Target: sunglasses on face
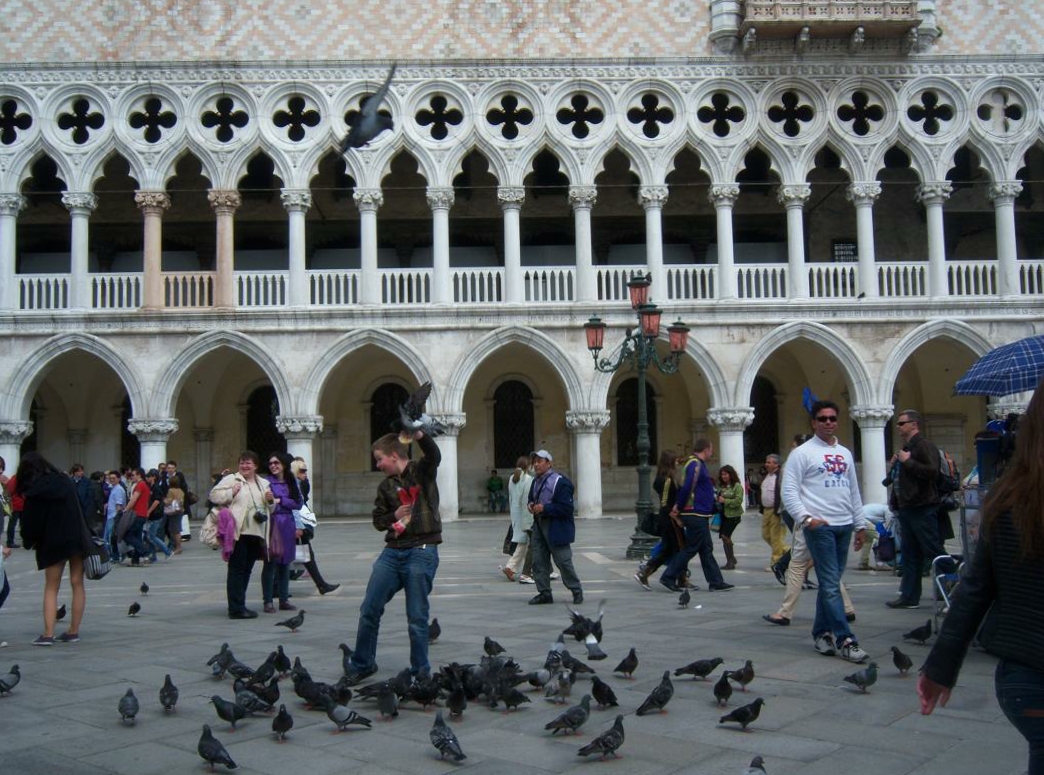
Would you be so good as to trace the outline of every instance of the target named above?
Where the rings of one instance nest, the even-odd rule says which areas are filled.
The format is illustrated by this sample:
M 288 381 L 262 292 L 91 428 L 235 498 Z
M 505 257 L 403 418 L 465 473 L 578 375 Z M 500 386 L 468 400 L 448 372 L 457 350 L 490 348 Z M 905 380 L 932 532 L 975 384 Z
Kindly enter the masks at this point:
M 268 463 L 270 466 L 275 465 L 281 465 L 281 463 L 277 460 L 272 460 Z
M 836 423 L 838 420 L 838 416 L 816 416 L 815 419 L 817 422 L 826 423 L 832 422 Z
M 905 420 L 907 421 L 899 421 L 896 423 L 898 427 L 902 427 L 915 421 Z

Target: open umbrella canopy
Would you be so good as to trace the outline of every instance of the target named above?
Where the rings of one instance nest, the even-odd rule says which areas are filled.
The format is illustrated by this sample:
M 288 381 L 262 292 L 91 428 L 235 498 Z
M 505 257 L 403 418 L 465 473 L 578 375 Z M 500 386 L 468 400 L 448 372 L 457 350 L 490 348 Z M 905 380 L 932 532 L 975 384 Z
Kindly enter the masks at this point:
M 958 395 L 979 395 L 1001 397 L 1024 391 L 1033 391 L 1044 376 L 1044 335 L 1035 335 L 1001 346 L 981 357 L 955 385 L 954 393 Z

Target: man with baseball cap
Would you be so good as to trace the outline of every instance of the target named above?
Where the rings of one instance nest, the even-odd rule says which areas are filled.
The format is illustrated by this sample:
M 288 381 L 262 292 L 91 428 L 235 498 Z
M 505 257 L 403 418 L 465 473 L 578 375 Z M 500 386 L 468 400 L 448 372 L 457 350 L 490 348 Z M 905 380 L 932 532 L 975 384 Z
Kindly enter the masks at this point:
M 528 499 L 528 510 L 534 517 L 534 524 L 530 539 L 533 553 L 533 576 L 539 593 L 529 601 L 530 605 L 549 604 L 553 602 L 550 584 L 551 562 L 552 556 L 561 573 L 563 584 L 572 592 L 574 605 L 583 603 L 582 587 L 573 565 L 570 545 L 575 539 L 574 505 L 573 501 L 574 485 L 568 478 L 552 469 L 553 457 L 545 448 L 531 454 L 535 475 Z

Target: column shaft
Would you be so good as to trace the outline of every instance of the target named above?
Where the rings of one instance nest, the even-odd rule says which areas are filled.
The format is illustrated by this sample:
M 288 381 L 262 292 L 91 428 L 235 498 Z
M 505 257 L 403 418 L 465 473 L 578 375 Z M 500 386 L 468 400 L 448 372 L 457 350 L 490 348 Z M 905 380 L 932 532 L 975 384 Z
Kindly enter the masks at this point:
M 1018 270 L 1014 204 L 1016 197 L 1022 192 L 1022 183 L 1016 180 L 999 182 L 990 186 L 989 195 L 994 204 L 998 266 L 997 265 L 998 295 L 1009 297 L 1019 295 L 1021 291 Z
M 582 518 L 595 518 L 602 516 L 602 472 L 600 460 L 600 434 L 609 423 L 610 415 L 608 411 L 599 410 L 583 411 L 570 410 L 566 414 L 566 424 L 573 434 L 573 469 L 575 474 L 576 500 L 575 505 L 578 515 Z
M 142 306 L 146 309 L 162 309 L 165 305 L 162 272 L 162 220 L 164 211 L 170 207 L 170 197 L 163 191 L 136 191 L 135 201 L 143 216 L 143 273 Z
M 380 189 L 357 189 L 353 196 L 360 213 L 360 288 L 359 301 L 363 304 L 382 304 L 382 296 L 378 263 L 377 218 L 377 211 L 383 203 L 383 196 Z
M 740 193 L 739 186 L 731 183 L 711 185 L 708 197 L 716 209 L 717 251 L 716 299 L 734 299 L 737 295 L 737 282 L 734 257 L 733 214 L 734 204 Z
M 521 303 L 525 300 L 524 291 L 523 274 L 521 264 L 520 215 L 525 196 L 525 189 L 521 187 L 499 187 L 498 198 L 503 214 L 504 236 L 504 272 L 505 300 L 510 303 Z
M 6 311 L 17 310 L 20 306 L 18 280 L 16 272 L 16 235 L 18 214 L 27 206 L 27 200 L 22 195 L 15 193 L 0 193 L 0 310 Z
M 428 203 L 432 210 L 433 220 L 433 283 L 432 302 L 439 304 L 450 304 L 454 302 L 450 261 L 449 236 L 449 211 L 454 202 L 454 193 L 452 188 L 429 188 L 427 193 Z
M 208 197 L 216 216 L 216 273 L 214 307 L 230 309 L 236 307 L 236 293 L 234 271 L 234 215 L 241 203 L 240 193 L 234 190 L 210 190 Z
M 856 210 L 859 290 L 865 298 L 876 298 L 880 295 L 876 266 L 873 212 L 873 205 L 882 190 L 880 184 L 874 181 L 851 184 L 847 191 L 847 198 L 854 203 Z
M 90 283 L 89 266 L 89 217 L 97 205 L 97 197 L 91 192 L 65 192 L 62 197 L 63 203 L 69 211 L 71 216 L 70 296 L 70 307 L 74 309 L 88 309 L 91 305 L 92 291 Z
M 887 503 L 887 489 L 882 483 L 886 473 L 884 428 L 894 412 L 890 404 L 880 406 L 855 406 L 851 408 L 850 415 L 859 424 L 861 441 L 861 469 L 862 479 L 860 485 L 863 503 Z
M 805 257 L 803 223 L 803 206 L 810 196 L 810 186 L 803 184 L 797 185 L 784 185 L 779 189 L 778 200 L 786 207 L 788 254 L 788 294 L 791 299 L 806 299 L 809 295 L 808 270 Z
M 928 236 L 928 287 L 929 295 L 935 298 L 949 296 L 949 285 L 946 261 L 944 223 L 943 209 L 944 203 L 952 192 L 952 186 L 946 182 L 931 182 L 918 187 L 918 195 L 926 209 L 926 216 Z
M 648 272 L 652 275 L 651 298 L 661 303 L 668 301 L 667 279 L 663 262 L 662 211 L 670 193 L 666 185 L 642 186 L 638 194 L 639 201 L 645 211 L 646 239 L 646 263 Z
M 310 291 L 306 268 L 306 214 L 311 205 L 311 195 L 308 190 L 298 189 L 284 189 L 281 193 L 281 199 L 288 216 L 288 261 L 289 279 L 288 302 L 291 307 L 307 307 L 310 303 Z
M 592 257 L 591 210 L 596 201 L 597 191 L 596 186 L 571 186 L 569 190 L 569 198 L 574 210 L 575 241 L 576 301 L 595 301 L 597 297 L 597 284 Z

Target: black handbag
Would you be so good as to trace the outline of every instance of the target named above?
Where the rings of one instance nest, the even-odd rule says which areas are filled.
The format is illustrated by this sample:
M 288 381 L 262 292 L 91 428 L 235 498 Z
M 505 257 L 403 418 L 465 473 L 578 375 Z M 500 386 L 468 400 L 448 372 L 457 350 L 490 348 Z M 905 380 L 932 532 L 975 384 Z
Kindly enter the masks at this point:
M 511 524 L 509 524 L 507 530 L 502 549 L 503 554 L 510 556 L 513 555 L 517 547 L 517 543 L 511 541 L 513 533 Z
M 639 523 L 639 530 L 644 533 L 657 537 L 662 536 L 662 527 L 659 512 L 654 511 L 650 511 L 643 516 Z

